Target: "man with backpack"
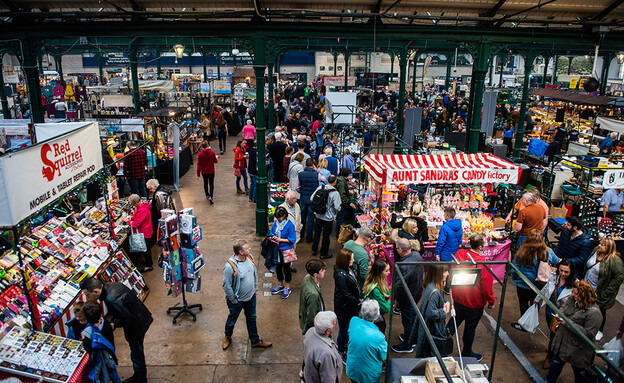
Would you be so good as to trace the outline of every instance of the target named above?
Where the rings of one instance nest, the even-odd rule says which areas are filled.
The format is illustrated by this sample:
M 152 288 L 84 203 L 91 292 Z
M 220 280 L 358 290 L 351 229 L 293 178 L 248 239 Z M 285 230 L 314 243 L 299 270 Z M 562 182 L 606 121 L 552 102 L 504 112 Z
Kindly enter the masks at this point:
M 320 252 L 320 258 L 323 259 L 331 258 L 333 255 L 328 254 L 330 237 L 336 216 L 341 207 L 341 201 L 340 196 L 335 187 L 337 182 L 337 178 L 334 174 L 328 177 L 328 185 L 322 185 L 317 188 L 312 195 L 310 205 L 311 209 L 315 214 L 316 219 L 312 249 L 312 254 L 317 256 L 321 232 L 323 235 Z
M 235 323 L 243 309 L 245 314 L 248 334 L 251 341 L 251 346 L 255 348 L 267 348 L 272 346 L 272 343 L 264 341 L 259 338 L 256 323 L 256 292 L 258 289 L 258 279 L 257 266 L 251 252 L 251 248 L 248 242 L 243 240 L 239 240 L 233 245 L 234 255 L 229 258 L 224 267 L 222 285 L 226 295 L 226 300 L 229 312 L 225 326 L 225 336 L 222 343 L 222 349 L 225 350 L 230 346 Z

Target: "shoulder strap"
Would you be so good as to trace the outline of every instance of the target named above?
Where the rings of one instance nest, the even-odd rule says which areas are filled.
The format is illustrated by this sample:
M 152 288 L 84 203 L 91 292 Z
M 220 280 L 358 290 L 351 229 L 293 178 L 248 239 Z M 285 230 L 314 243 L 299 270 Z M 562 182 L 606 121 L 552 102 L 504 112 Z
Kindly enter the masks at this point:
M 257 269 L 257 265 L 253 258 L 250 256 L 248 256 L 248 259 L 253 263 L 255 268 Z
M 438 290 L 436 287 L 430 294 L 429 298 L 426 303 L 424 313 L 422 314 L 426 313 L 429 303 L 432 297 L 434 292 Z
M 229 259 L 228 259 L 227 263 L 228 262 L 231 266 L 233 269 L 233 276 L 234 278 L 237 274 L 237 270 L 233 261 Z

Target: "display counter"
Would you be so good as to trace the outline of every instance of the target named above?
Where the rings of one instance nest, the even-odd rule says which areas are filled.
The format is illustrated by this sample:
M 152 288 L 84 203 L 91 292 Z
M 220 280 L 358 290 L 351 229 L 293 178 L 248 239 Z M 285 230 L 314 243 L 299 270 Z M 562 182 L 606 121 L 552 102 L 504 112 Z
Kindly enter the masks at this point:
M 173 185 L 174 181 L 173 163 L 173 159 L 156 160 L 156 177 L 161 184 L 168 185 Z M 188 171 L 193 164 L 193 160 L 190 147 L 188 146 L 183 146 L 180 151 L 179 160 L 179 177 L 182 178 Z

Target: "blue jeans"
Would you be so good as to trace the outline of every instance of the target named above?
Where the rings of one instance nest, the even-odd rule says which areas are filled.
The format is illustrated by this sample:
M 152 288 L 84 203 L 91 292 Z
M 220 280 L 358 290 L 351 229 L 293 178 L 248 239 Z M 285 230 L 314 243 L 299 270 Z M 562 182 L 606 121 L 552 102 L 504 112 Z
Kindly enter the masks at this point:
M 525 235 L 520 235 L 518 238 L 518 243 L 517 245 L 518 249 L 520 248 L 523 243 L 526 239 L 527 236 Z
M 401 346 L 410 346 L 416 343 L 416 335 L 417 329 L 416 312 L 412 306 L 408 301 L 407 305 L 399 304 L 401 315 L 401 321 L 404 329 L 403 336 L 404 341 L 401 342 Z
M 550 368 L 546 377 L 546 383 L 556 383 L 566 363 L 563 361 L 555 354 L 552 359 L 552 364 L 551 362 Z M 575 383 L 583 383 L 584 379 L 581 374 L 585 369 L 571 365 L 573 370 L 575 379 Z
M 251 174 L 249 174 L 250 180 L 249 195 L 249 199 L 253 201 L 255 204 L 256 200 L 256 181 L 257 175 Z
M 142 197 L 147 197 L 146 183 L 145 178 L 141 178 L 143 179 L 130 179 L 130 184 L 131 192 L 138 195 Z
M 248 190 L 247 170 L 246 169 L 242 169 L 241 172 L 241 177 L 237 177 L 236 180 L 236 184 L 237 190 L 240 190 L 240 182 L 241 178 L 243 178 L 245 190 Z
M 144 347 L 143 343 L 145 334 L 142 333 L 138 334 L 133 333 L 129 335 L 126 329 L 124 329 L 124 334 L 130 348 L 130 355 L 133 367 L 135 382 L 139 383 L 143 383 L 147 382 L 147 371 L 144 352 Z
M 256 295 L 254 294 L 250 300 L 245 302 L 238 301 L 235 305 L 226 299 L 227 305 L 229 310 L 229 314 L 226 321 L 225 330 L 225 336 L 230 337 L 232 336 L 235 324 L 242 310 L 245 314 L 248 334 L 252 344 L 259 342 L 259 337 L 256 324 Z
M 305 227 L 305 242 L 313 242 L 313 234 L 314 222 L 315 216 L 311 209 L 310 203 L 301 203 L 301 221 Z
M 341 353 L 345 352 L 349 340 L 348 331 L 350 320 L 352 318 L 338 318 L 339 331 L 336 343 L 337 343 L 338 351 Z

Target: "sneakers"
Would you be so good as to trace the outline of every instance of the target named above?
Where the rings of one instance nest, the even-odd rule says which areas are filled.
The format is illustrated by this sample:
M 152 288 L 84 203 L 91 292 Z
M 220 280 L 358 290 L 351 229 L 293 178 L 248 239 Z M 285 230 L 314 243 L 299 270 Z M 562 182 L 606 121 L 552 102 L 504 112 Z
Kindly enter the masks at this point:
M 213 198 L 209 196 L 210 197 L 207 197 L 211 205 L 215 204 L 214 203 Z
M 289 297 L 291 293 L 291 288 L 283 288 L 282 299 L 285 299 Z
M 410 353 L 414 351 L 414 350 L 413 346 L 402 343 L 398 345 L 393 345 L 391 348 L 394 352 L 399 353 Z
M 252 343 L 251 346 L 253 348 L 267 348 L 272 346 L 272 343 L 266 341 L 260 340 L 256 343 Z
M 329 259 L 333 257 L 333 254 L 328 254 L 324 256 L 322 255 L 321 254 L 320 259 Z
M 480 362 L 483 358 L 484 357 L 480 354 L 476 353 L 472 351 L 471 350 L 470 354 L 466 355 L 462 355 L 465 357 L 470 357 L 475 358 L 477 362 Z
M 283 286 L 280 285 L 275 288 L 271 290 L 271 294 L 274 295 L 278 294 L 283 291 L 284 291 L 284 286 Z
M 408 342 L 404 339 L 404 335 L 402 334 L 399 335 L 399 339 L 403 344 L 404 342 L 404 344 Z M 413 344 L 410 346 L 415 347 L 416 344 Z
M 603 333 L 600 331 L 596 334 L 595 339 L 598 343 L 603 337 Z
M 222 342 L 222 349 L 225 350 L 231 345 L 231 337 L 225 336 Z

